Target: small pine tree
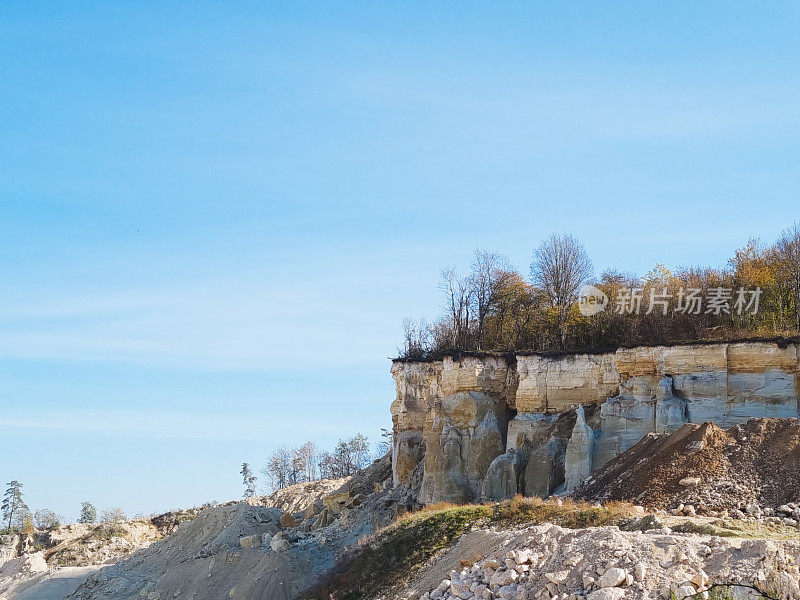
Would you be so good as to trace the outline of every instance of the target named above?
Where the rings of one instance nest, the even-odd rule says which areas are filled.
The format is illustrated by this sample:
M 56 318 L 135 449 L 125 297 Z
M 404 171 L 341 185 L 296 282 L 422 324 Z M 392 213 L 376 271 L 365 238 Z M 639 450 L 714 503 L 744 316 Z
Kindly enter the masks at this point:
M 240 473 L 243 478 L 243 484 L 245 488 L 243 495 L 244 498 L 249 498 L 255 496 L 256 490 L 256 482 L 257 478 L 253 474 L 250 465 L 247 463 L 243 463 Z
M 7 520 L 7 529 L 10 534 L 12 526 L 14 516 L 22 512 L 28 512 L 28 508 L 23 499 L 23 495 L 21 490 L 22 485 L 18 480 L 13 480 L 7 484 L 7 488 L 3 498 L 2 506 L 0 504 L 4 520 Z
M 78 522 L 84 524 L 94 524 L 97 520 L 97 510 L 95 506 L 90 502 L 86 501 L 81 503 L 81 512 L 79 517 Z

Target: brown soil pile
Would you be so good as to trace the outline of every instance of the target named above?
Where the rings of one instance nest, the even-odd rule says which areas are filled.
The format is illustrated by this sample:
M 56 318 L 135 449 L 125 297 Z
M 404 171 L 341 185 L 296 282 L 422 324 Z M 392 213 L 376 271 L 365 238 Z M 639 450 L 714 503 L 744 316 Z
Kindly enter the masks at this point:
M 672 508 L 682 504 L 692 504 L 700 514 L 724 510 L 744 509 L 752 504 L 773 508 L 800 500 L 800 421 L 793 419 L 772 419 L 758 418 L 724 431 L 710 422 L 699 425 L 687 424 L 671 434 L 650 434 L 626 452 L 609 462 L 575 492 L 574 496 L 594 500 L 627 500 L 651 507 Z

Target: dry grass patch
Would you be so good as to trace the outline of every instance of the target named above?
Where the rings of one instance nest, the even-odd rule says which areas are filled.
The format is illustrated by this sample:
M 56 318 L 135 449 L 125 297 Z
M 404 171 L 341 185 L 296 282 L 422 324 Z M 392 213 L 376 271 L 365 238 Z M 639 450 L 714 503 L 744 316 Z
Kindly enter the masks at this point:
M 613 502 L 603 505 L 592 504 L 584 501 L 576 501 L 570 498 L 553 500 L 543 500 L 539 498 L 527 498 L 517 495 L 511 500 L 494 504 L 492 520 L 496 522 L 515 524 L 549 522 L 568 528 L 581 528 L 619 524 L 623 520 L 638 514 L 637 509 L 631 504 L 623 502 Z

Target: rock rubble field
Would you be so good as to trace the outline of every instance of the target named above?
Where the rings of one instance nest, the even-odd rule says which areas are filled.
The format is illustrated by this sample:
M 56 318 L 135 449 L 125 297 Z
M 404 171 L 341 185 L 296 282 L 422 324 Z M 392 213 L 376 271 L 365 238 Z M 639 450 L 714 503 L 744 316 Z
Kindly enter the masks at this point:
M 497 599 L 520 600 L 606 600 L 662 598 L 708 598 L 715 589 L 722 590 L 734 597 L 760 597 L 755 589 L 779 598 L 791 599 L 800 598 L 798 563 L 800 559 L 800 541 L 783 541 L 756 539 L 730 539 L 710 536 L 680 535 L 658 531 L 626 532 L 614 526 L 571 530 L 550 524 L 542 524 L 511 534 L 498 549 L 470 566 L 454 571 L 435 588 L 421 595 L 421 600 L 490 600 Z

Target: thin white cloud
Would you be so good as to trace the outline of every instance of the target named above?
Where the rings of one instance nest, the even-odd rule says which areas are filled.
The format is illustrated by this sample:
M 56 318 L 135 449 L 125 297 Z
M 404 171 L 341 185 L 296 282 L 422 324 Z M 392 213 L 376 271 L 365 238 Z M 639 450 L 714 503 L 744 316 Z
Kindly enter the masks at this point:
M 535 134 L 532 139 L 547 141 L 546 151 L 563 144 L 573 149 L 576 139 L 567 133 L 580 134 L 581 146 L 604 145 L 614 141 L 643 140 L 649 143 L 699 136 L 711 137 L 738 136 L 770 126 L 784 130 L 787 122 L 794 122 L 800 106 L 796 96 L 800 81 L 790 78 L 763 86 L 743 85 L 738 81 L 709 81 L 684 74 L 651 73 L 646 82 L 617 74 L 607 81 L 587 72 L 582 79 L 572 68 L 572 82 L 550 71 L 527 75 L 521 72 L 491 81 L 482 80 L 479 87 L 475 82 L 443 79 L 421 80 L 418 73 L 374 73 L 352 80 L 352 94 L 377 106 L 422 106 L 431 114 L 442 113 L 435 126 L 446 128 L 456 126 L 474 136 L 474 129 L 462 125 L 478 121 L 483 124 L 478 139 L 484 141 L 497 138 L 508 144 L 521 135 Z
M 205 414 L 189 415 L 160 411 L 148 408 L 146 414 L 129 410 L 93 410 L 47 411 L 25 410 L 24 414 L 3 414 L 0 418 L 0 427 L 7 431 L 16 430 L 45 430 L 97 435 L 171 439 L 239 440 L 262 441 L 271 437 L 284 436 L 288 434 L 305 434 L 328 433 L 331 427 L 317 423 L 300 423 L 296 419 L 267 417 L 256 414 L 247 419 L 242 419 L 240 415 L 224 414 Z
M 102 361 L 112 361 L 179 368 L 264 370 L 296 368 L 309 360 L 320 366 L 356 365 L 381 359 L 392 351 L 390 344 L 399 327 L 401 277 L 394 283 L 384 274 L 381 278 L 363 268 L 356 279 L 348 264 L 337 265 L 327 272 L 265 275 L 257 270 L 233 275 L 210 275 L 205 279 L 154 284 L 128 289 L 112 288 L 95 293 L 63 293 L 49 303 L 18 296 L 0 307 L 0 356 L 11 358 Z M 393 284 L 391 289 L 374 285 L 379 281 Z M 37 296 L 38 289 L 29 289 L 29 296 Z M 348 352 L 340 351 L 346 341 Z

